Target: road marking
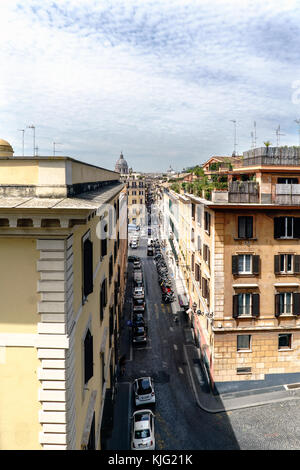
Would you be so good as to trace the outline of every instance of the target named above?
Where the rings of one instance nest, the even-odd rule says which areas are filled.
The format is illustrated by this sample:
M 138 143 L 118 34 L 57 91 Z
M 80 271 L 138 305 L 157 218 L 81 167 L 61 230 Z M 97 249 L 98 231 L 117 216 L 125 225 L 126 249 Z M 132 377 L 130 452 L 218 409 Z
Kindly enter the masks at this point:
M 180 374 L 184 374 L 183 369 L 180 367 L 178 367 L 178 369 L 180 373 Z
M 174 349 L 177 351 L 178 350 L 178 346 L 175 344 L 173 344 Z
M 169 327 L 169 328 L 170 331 L 174 331 L 174 328 L 173 327 Z

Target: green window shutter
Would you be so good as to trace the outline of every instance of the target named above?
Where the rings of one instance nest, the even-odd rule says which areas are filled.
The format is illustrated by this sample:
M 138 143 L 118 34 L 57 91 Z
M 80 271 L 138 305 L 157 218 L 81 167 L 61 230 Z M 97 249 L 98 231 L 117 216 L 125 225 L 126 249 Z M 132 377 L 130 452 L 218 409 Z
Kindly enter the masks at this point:
M 300 293 L 294 293 L 293 296 L 293 315 L 300 315 Z
M 259 275 L 260 271 L 260 259 L 259 255 L 254 255 L 252 258 L 252 271 L 254 275 Z
M 278 255 L 274 255 L 274 270 L 275 274 L 280 274 L 280 256 Z
M 238 267 L 238 255 L 233 255 L 232 258 L 232 274 L 234 275 L 238 275 L 239 272 Z
M 252 294 L 252 316 L 255 317 L 259 317 L 260 311 L 260 298 L 259 294 Z

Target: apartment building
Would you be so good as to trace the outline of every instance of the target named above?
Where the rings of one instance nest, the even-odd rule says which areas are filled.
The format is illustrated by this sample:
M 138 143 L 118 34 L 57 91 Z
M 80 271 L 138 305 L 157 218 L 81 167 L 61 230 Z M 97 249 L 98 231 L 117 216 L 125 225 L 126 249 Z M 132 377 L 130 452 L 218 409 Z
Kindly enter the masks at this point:
M 68 157 L 13 157 L 13 150 L 7 142 L 0 140 L 0 289 L 1 297 L 0 320 L 0 374 L 1 380 L 0 403 L 0 449 L 63 449 L 99 449 L 104 447 L 112 417 L 111 412 L 114 393 L 120 319 L 126 280 L 125 275 L 127 260 L 126 223 L 127 219 L 126 188 L 119 181 L 119 173 L 84 163 Z
M 140 226 L 145 224 L 146 216 L 146 205 L 145 207 L 146 188 L 144 178 L 143 176 L 137 173 L 131 173 L 126 180 L 128 200 L 128 223 Z
M 243 388 L 245 381 L 262 381 L 266 384 L 286 384 L 299 382 L 300 376 L 300 212 L 300 148 L 256 148 L 244 153 L 238 165 L 233 167 L 228 175 L 228 189 L 212 191 L 210 200 L 187 193 L 183 195 L 190 200 L 191 266 L 190 281 L 187 285 L 190 299 L 190 316 L 195 338 L 212 384 L 223 390 L 239 382 Z

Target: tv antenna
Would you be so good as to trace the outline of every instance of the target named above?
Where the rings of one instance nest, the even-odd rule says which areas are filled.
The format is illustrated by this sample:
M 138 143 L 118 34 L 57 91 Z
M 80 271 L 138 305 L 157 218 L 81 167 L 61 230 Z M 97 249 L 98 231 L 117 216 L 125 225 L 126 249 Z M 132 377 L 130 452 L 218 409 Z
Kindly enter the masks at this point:
M 229 120 L 234 123 L 234 149 L 233 156 L 237 156 L 237 146 L 236 131 L 236 120 Z
M 257 143 L 256 128 L 256 121 L 254 121 L 254 148 L 256 148 Z
M 33 129 L 33 156 L 35 156 L 35 149 L 36 151 L 35 142 L 35 126 L 33 125 L 29 125 L 31 126 L 26 126 L 26 128 L 30 128 Z
M 53 156 L 57 155 L 56 154 L 56 145 L 62 145 L 62 143 L 58 142 L 53 142 Z
M 18 131 L 22 132 L 22 156 L 24 156 L 24 137 L 25 129 L 18 129 Z
M 298 127 L 299 139 L 299 147 L 300 145 L 300 119 L 297 119 L 293 122 L 297 123 Z
M 280 143 L 280 136 L 286 135 L 281 133 L 280 132 L 280 125 L 278 125 L 278 129 L 277 127 L 276 131 L 277 147 L 279 147 Z

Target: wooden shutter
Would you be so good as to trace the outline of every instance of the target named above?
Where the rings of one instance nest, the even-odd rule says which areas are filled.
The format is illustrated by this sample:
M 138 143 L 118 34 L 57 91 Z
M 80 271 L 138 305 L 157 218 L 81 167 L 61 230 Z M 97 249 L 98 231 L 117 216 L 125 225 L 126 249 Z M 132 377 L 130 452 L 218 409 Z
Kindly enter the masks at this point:
M 246 222 L 245 217 L 238 217 L 238 237 L 241 238 L 245 238 L 246 234 Z
M 253 218 L 252 216 L 248 216 L 247 218 L 246 216 L 246 237 L 248 238 L 252 238 L 253 236 Z
M 275 294 L 275 317 L 279 317 L 280 315 L 280 294 Z
M 233 255 L 232 258 L 232 274 L 234 275 L 238 275 L 239 272 L 238 267 L 238 255 Z
M 252 316 L 255 317 L 259 317 L 260 309 L 260 298 L 259 294 L 252 294 Z
M 294 274 L 300 274 L 300 255 L 294 255 Z
M 294 227 L 294 231 L 293 238 L 300 238 L 300 218 L 298 217 L 294 217 L 293 219 Z
M 191 266 L 192 272 L 194 272 L 195 268 L 194 262 L 195 258 L 194 254 L 192 254 L 191 261 Z
M 260 259 L 259 255 L 254 255 L 252 258 L 252 271 L 254 275 L 259 275 L 260 269 Z
M 233 296 L 233 318 L 238 318 L 239 307 L 239 303 L 238 298 L 239 298 L 238 294 L 234 295 Z
M 210 269 L 210 250 L 207 246 L 207 256 L 208 266 Z
M 279 238 L 282 236 L 284 236 L 285 230 L 285 218 L 283 217 L 275 217 L 274 220 L 274 239 Z
M 274 255 L 274 270 L 275 274 L 280 274 L 280 255 Z
M 212 214 L 208 213 L 208 225 L 207 229 L 208 231 L 208 235 L 210 235 L 210 231 L 211 221 L 211 215 Z
M 293 296 L 293 315 L 300 315 L 300 293 L 294 293 Z
M 84 296 L 87 297 L 92 291 L 93 293 L 93 246 L 92 242 L 88 239 L 84 242 L 83 254 L 84 258 L 83 266 L 84 272 Z
M 84 341 L 84 378 L 86 384 L 93 375 L 93 338 L 90 332 L 90 330 L 88 330 Z

